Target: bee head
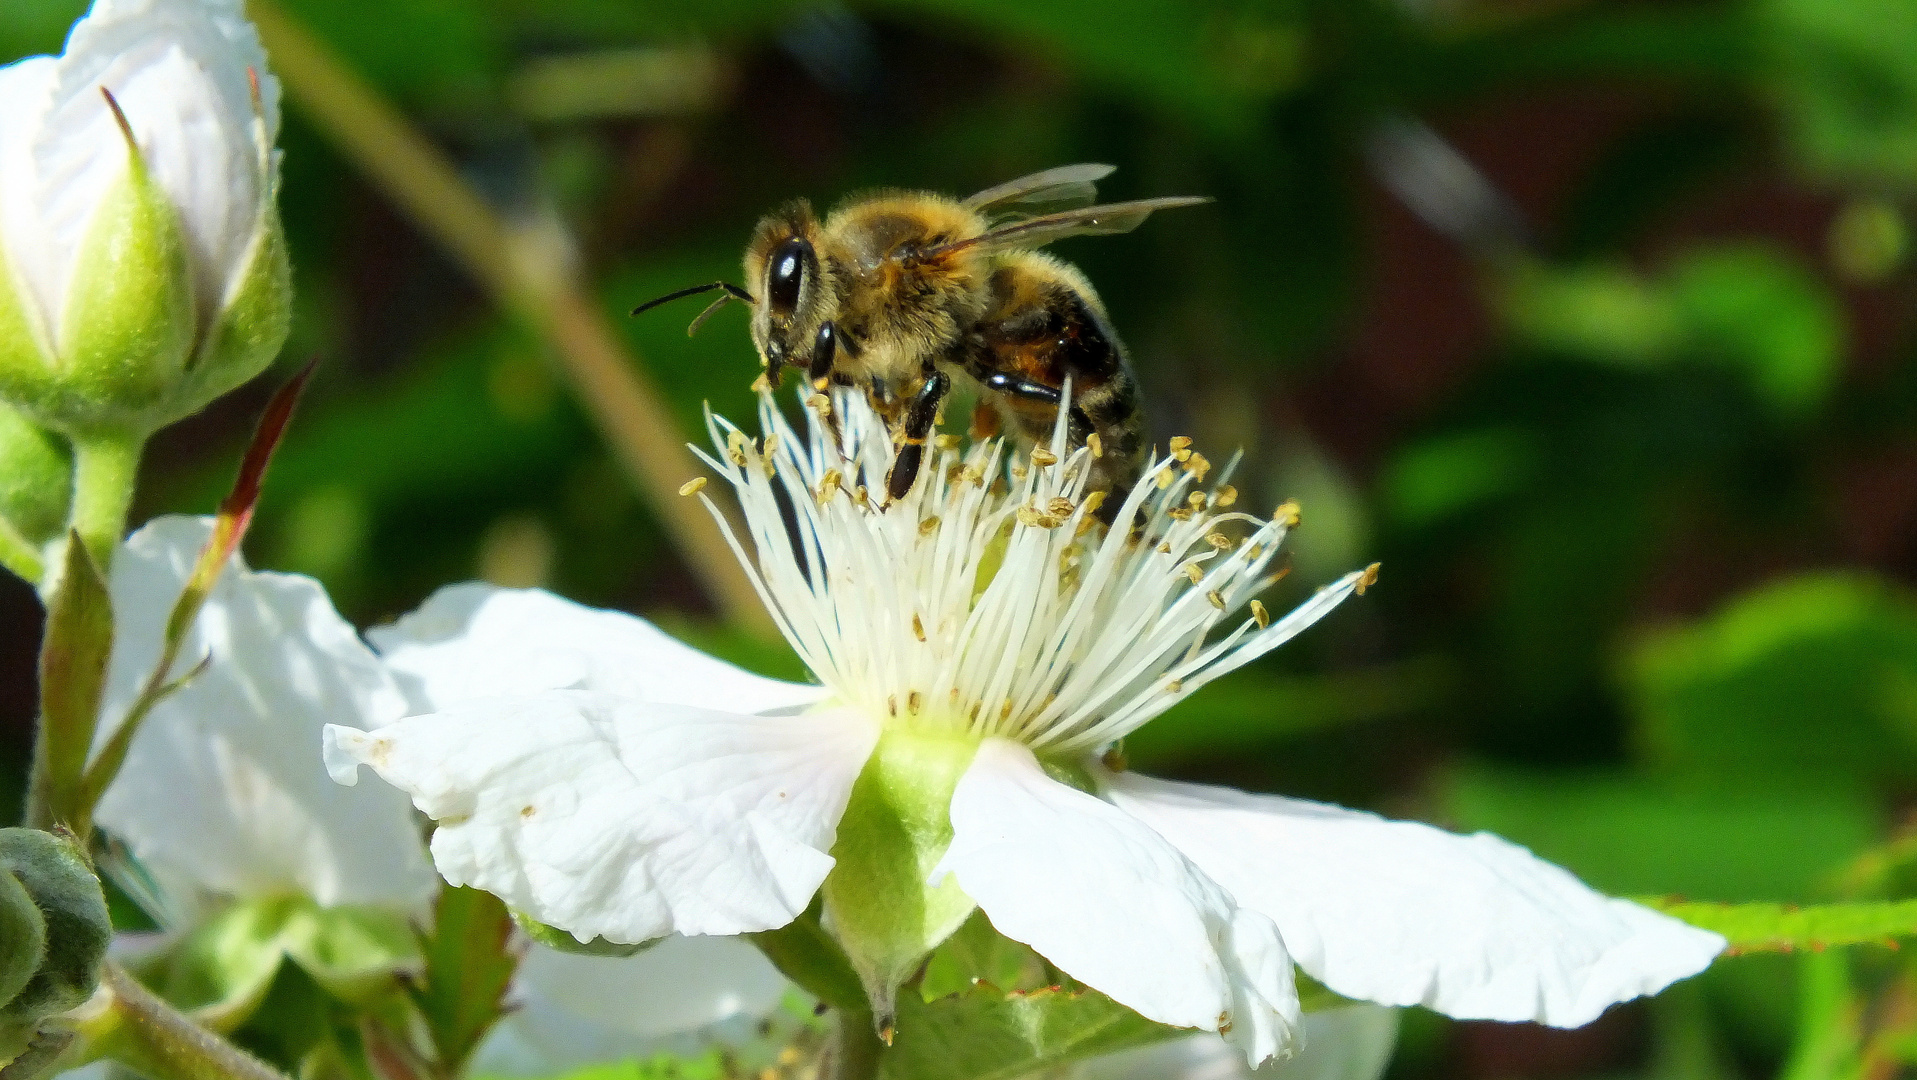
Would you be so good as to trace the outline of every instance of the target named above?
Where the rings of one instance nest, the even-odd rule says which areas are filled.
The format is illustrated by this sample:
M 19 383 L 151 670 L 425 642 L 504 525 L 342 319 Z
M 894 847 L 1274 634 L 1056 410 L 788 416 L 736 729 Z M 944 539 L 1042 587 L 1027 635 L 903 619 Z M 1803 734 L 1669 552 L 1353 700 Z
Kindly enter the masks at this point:
M 819 227 L 808 203 L 801 199 L 770 214 L 760 222 L 743 260 L 747 284 L 761 299 L 752 312 L 752 337 L 764 363 L 775 372 L 782 365 L 809 366 L 821 325 L 836 314 L 837 293 L 829 287 L 827 272 L 818 250 Z

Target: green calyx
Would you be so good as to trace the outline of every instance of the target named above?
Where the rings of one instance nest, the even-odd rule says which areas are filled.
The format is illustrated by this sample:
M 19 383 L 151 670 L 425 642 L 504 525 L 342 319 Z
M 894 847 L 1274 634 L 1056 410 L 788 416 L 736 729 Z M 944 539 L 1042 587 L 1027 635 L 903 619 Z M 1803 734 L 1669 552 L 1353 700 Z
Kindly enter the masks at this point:
M 837 863 L 822 887 L 827 918 L 864 986 L 876 1024 L 883 1035 L 890 1031 L 898 988 L 914 973 L 927 954 L 961 925 L 976 907 L 951 875 L 935 888 L 925 883 L 953 839 L 948 806 L 956 786 L 980 745 L 975 737 L 920 729 L 888 728 L 856 782 L 831 851 Z
M 39 1018 L 79 1006 L 94 992 L 112 930 L 101 887 L 81 849 L 68 837 L 26 828 L 0 829 L 0 871 L 7 884 L 0 885 L 0 917 L 7 935 L 0 942 L 0 992 L 13 991 L 0 1006 L 0 1023 L 30 1024 Z M 18 903 L 22 894 L 30 901 L 26 906 Z

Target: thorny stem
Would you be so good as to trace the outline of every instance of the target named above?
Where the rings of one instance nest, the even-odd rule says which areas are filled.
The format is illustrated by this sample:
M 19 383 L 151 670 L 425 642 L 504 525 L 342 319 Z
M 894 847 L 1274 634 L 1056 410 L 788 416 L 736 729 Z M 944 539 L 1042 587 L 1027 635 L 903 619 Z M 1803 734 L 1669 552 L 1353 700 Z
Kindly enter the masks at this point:
M 114 552 L 123 536 L 136 481 L 143 440 L 134 437 L 103 436 L 74 439 L 75 469 L 71 522 L 104 573 L 109 566 Z
M 408 215 L 460 260 L 501 303 L 523 315 L 554 349 L 565 373 L 628 474 L 671 534 L 680 552 L 722 611 L 734 622 L 767 637 L 775 636 L 773 625 L 711 518 L 697 502 L 677 497 L 678 485 L 701 472 L 640 362 L 613 331 L 601 307 L 556 257 L 540 258 L 538 240 L 510 227 L 460 176 L 451 162 L 301 25 L 269 0 L 254 0 L 249 9 L 281 78 L 311 119 Z
M 121 1023 L 114 1037 L 113 1056 L 141 1072 L 162 1080 L 289 1080 L 282 1073 L 197 1024 L 146 989 L 117 964 L 109 961 L 102 968 L 102 983 L 113 999 L 111 1008 Z

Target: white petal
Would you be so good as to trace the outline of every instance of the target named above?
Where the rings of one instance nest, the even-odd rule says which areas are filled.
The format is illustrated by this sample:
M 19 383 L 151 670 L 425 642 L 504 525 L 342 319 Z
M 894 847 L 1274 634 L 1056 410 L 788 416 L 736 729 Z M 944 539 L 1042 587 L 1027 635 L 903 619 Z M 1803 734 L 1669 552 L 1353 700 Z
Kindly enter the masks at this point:
M 14 288 L 44 351 L 52 352 L 52 327 L 58 314 L 58 293 L 52 288 L 52 246 L 38 199 L 33 158 L 34 140 L 52 104 L 58 62 L 52 57 L 33 57 L 0 69 L 0 242 Z
M 694 1033 L 738 1016 L 761 1017 L 773 1010 L 790 985 L 755 948 L 738 938 L 673 936 L 631 958 L 612 958 L 565 954 L 535 944 L 521 961 L 510 996 L 514 1007 L 480 1049 L 468 1072 L 472 1075 L 548 1076 L 589 1064 L 646 1058 L 674 1046 L 670 1036 Z
M 952 871 L 1001 933 L 1028 944 L 1075 978 L 1153 1020 L 1177 1026 L 1222 1030 L 1255 1064 L 1286 1049 L 1299 1018 L 1299 1005 L 1284 944 L 1268 918 L 1235 905 L 1229 895 L 1163 839 L 1116 808 L 1048 777 L 1029 749 L 1008 739 L 988 738 L 956 788 L 950 807 L 954 839 L 932 880 Z
M 372 629 L 367 634 L 406 688 L 414 712 L 430 712 L 464 700 L 568 688 L 598 691 L 634 699 L 742 713 L 760 713 L 813 705 L 826 694 L 822 687 L 781 682 L 752 674 L 682 644 L 645 620 L 621 612 L 589 608 L 539 589 L 504 589 L 477 581 L 442 588 L 416 610 L 391 625 Z
M 1249 1067 L 1243 1055 L 1217 1035 L 1204 1034 L 1121 1051 L 1087 1060 L 1077 1070 L 1077 1080 L 1251 1080 L 1268 1077 L 1278 1080 L 1378 1080 L 1390 1062 L 1398 1031 L 1398 1010 L 1380 1006 L 1359 1004 L 1305 1014 L 1300 1049 L 1292 1059 L 1271 1062 L 1257 1069 Z
M 318 582 L 295 575 L 249 572 L 236 556 L 211 594 L 179 656 L 176 675 L 210 654 L 211 664 L 149 714 L 98 810 L 98 821 L 126 840 L 135 855 L 164 880 L 183 880 L 214 892 L 253 898 L 297 890 L 325 904 L 360 903 L 419 908 L 436 886 L 414 818 L 402 795 L 375 787 L 351 792 L 328 782 L 318 750 L 321 730 L 327 723 L 370 726 L 398 715 L 404 700 L 376 658 L 334 610 Z M 210 519 L 171 517 L 154 520 L 125 541 L 110 572 L 116 637 L 97 749 L 124 715 L 158 660 L 163 624 L 211 528 Z
M 803 910 L 834 862 L 828 854 L 854 780 L 877 740 L 876 724 L 844 710 L 768 718 L 632 701 L 584 691 L 555 691 L 531 697 L 487 699 L 391 724 L 373 733 L 329 728 L 331 765 L 347 760 L 368 764 L 441 824 L 431 841 L 435 863 L 449 882 L 483 888 L 536 919 L 571 932 L 582 940 L 644 941 L 672 934 L 737 934 L 782 926 Z
M 1722 938 L 1632 903 L 1599 895 L 1564 870 L 1485 832 L 1468 836 L 1323 804 L 1124 774 L 1103 776 L 1106 797 L 1159 832 L 1244 903 L 1274 918 L 1303 970 L 1344 996 L 1394 1005 L 1423 1005 L 1457 1018 L 1539 1022 L 1567 1028 L 1589 1023 L 1613 1003 L 1651 993 L 1702 970 L 1726 945 Z
M 125 167 L 124 140 L 99 91 L 112 91 L 129 121 L 149 170 L 181 214 L 203 317 L 218 309 L 249 251 L 272 187 L 268 154 L 278 123 L 278 89 L 257 36 L 236 0 L 102 0 L 73 29 L 61 58 L 53 105 L 33 145 L 37 203 L 50 228 L 52 247 L 35 272 L 39 289 L 56 308 L 66 295 L 75 251 L 104 192 Z M 256 124 L 248 78 L 249 67 L 258 74 L 266 121 Z

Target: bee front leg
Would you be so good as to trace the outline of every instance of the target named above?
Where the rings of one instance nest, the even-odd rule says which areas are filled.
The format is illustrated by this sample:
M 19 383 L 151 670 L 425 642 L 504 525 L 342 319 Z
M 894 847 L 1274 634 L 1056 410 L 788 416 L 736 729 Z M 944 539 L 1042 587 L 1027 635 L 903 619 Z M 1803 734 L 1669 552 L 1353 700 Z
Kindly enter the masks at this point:
M 907 410 L 901 430 L 900 445 L 892 470 L 888 473 L 887 484 L 888 501 L 897 501 L 910 492 L 918 476 L 923 458 L 925 444 L 933 427 L 941 403 L 951 387 L 950 378 L 943 372 L 934 371 L 927 378 Z

